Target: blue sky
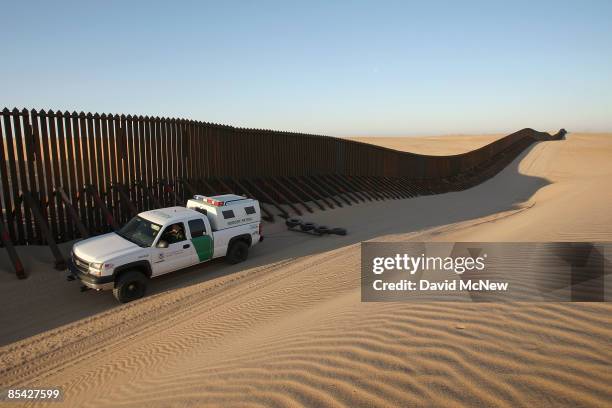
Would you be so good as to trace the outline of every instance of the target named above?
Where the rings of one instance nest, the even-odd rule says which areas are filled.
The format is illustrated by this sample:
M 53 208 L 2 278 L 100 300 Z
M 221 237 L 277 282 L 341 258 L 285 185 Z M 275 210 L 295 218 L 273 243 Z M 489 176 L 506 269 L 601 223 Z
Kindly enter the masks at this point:
M 268 128 L 334 135 L 397 135 L 508 132 L 527 126 L 547 131 L 564 127 L 571 131 L 612 131 L 612 1 L 448 1 L 391 2 L 337 1 L 135 2 L 0 1 L 0 102 L 1 106 L 174 116 L 247 127 Z

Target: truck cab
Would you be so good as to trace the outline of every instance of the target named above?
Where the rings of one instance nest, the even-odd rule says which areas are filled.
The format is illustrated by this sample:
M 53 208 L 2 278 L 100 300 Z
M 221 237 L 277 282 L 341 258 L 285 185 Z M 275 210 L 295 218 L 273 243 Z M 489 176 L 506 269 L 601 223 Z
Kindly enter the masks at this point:
M 72 249 L 70 267 L 73 278 L 79 279 L 85 287 L 99 290 L 112 289 L 118 300 L 124 302 L 143 296 L 148 279 L 220 257 L 225 256 L 229 263 L 237 263 L 247 259 L 249 248 L 263 240 L 259 203 L 255 200 L 235 195 L 212 196 L 197 196 L 189 200 L 186 207 L 169 207 L 142 212 L 117 231 L 88 239 L 75 244 Z

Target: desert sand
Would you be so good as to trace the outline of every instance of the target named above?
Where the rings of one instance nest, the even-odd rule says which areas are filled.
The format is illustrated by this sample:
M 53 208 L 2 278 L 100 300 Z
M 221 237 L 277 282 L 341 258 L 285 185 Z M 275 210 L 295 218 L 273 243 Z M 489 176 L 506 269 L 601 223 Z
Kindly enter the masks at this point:
M 279 223 L 265 225 L 266 241 L 252 250 L 249 261 L 232 267 L 218 261 L 153 280 L 148 297 L 126 305 L 118 305 L 110 293 L 79 292 L 76 284 L 63 281 L 64 273 L 54 271 L 47 248 L 18 248 L 31 277 L 20 282 L 11 274 L 6 254 L 2 253 L 0 277 L 0 386 L 62 386 L 66 401 L 49 406 L 99 407 L 240 406 L 611 406 L 612 398 L 612 305 L 603 303 L 532 303 L 498 304 L 432 303 L 361 303 L 359 282 L 360 242 L 365 240 L 388 241 L 612 241 L 612 135 L 569 134 L 566 140 L 537 143 L 494 178 L 466 191 L 406 200 L 371 202 L 310 214 L 307 218 L 321 224 L 347 227 L 350 235 L 315 237 L 289 232 Z M 429 154 L 459 153 L 483 145 L 481 138 L 447 137 L 418 152 Z M 405 137 L 403 150 L 432 142 Z M 402 147 L 399 137 L 391 147 Z
M 427 155 L 451 155 L 463 153 L 484 146 L 505 135 L 501 134 L 485 134 L 481 135 L 454 135 L 438 136 L 408 137 L 347 137 L 346 139 L 372 144 L 392 149 Z

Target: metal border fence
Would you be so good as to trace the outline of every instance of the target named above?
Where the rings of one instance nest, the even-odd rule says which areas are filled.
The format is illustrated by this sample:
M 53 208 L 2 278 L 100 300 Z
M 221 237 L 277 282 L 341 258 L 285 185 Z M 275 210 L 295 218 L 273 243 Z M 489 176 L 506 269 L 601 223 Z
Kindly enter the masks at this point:
M 0 174 L 2 211 L 0 225 L 3 246 L 36 244 L 49 245 L 56 258 L 58 267 L 63 267 L 63 258 L 55 243 L 112 231 L 140 211 L 183 203 L 190 195 L 235 192 L 261 200 L 264 217 L 268 220 L 312 211 L 316 207 L 322 210 L 372 200 L 397 199 L 464 189 L 479 183 L 492 176 L 535 141 L 559 139 L 566 133 L 562 129 L 555 136 L 526 128 L 473 151 L 451 156 L 430 156 L 403 152 L 340 138 L 269 130 L 240 128 L 191 120 L 127 115 L 8 109 L 0 113 Z

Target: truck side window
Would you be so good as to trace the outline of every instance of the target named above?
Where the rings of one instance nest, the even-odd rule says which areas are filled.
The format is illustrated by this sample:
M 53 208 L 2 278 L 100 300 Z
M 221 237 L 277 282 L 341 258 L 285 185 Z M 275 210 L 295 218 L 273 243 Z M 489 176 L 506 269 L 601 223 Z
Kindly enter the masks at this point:
M 189 229 L 191 233 L 191 237 L 196 238 L 201 236 L 206 235 L 206 227 L 204 221 L 201 219 L 195 219 L 188 221 L 188 223 Z
M 222 211 L 222 212 L 224 219 L 233 218 L 235 217 L 233 210 L 224 210 L 226 211 Z
M 255 213 L 256 212 L 254 207 L 252 206 L 248 206 L 250 207 L 245 207 L 245 211 L 247 215 L 250 215 Z
M 186 237 L 184 225 L 181 221 L 181 223 L 176 223 L 168 226 L 164 231 L 160 239 L 165 241 L 171 244 L 177 243 L 185 240 Z

